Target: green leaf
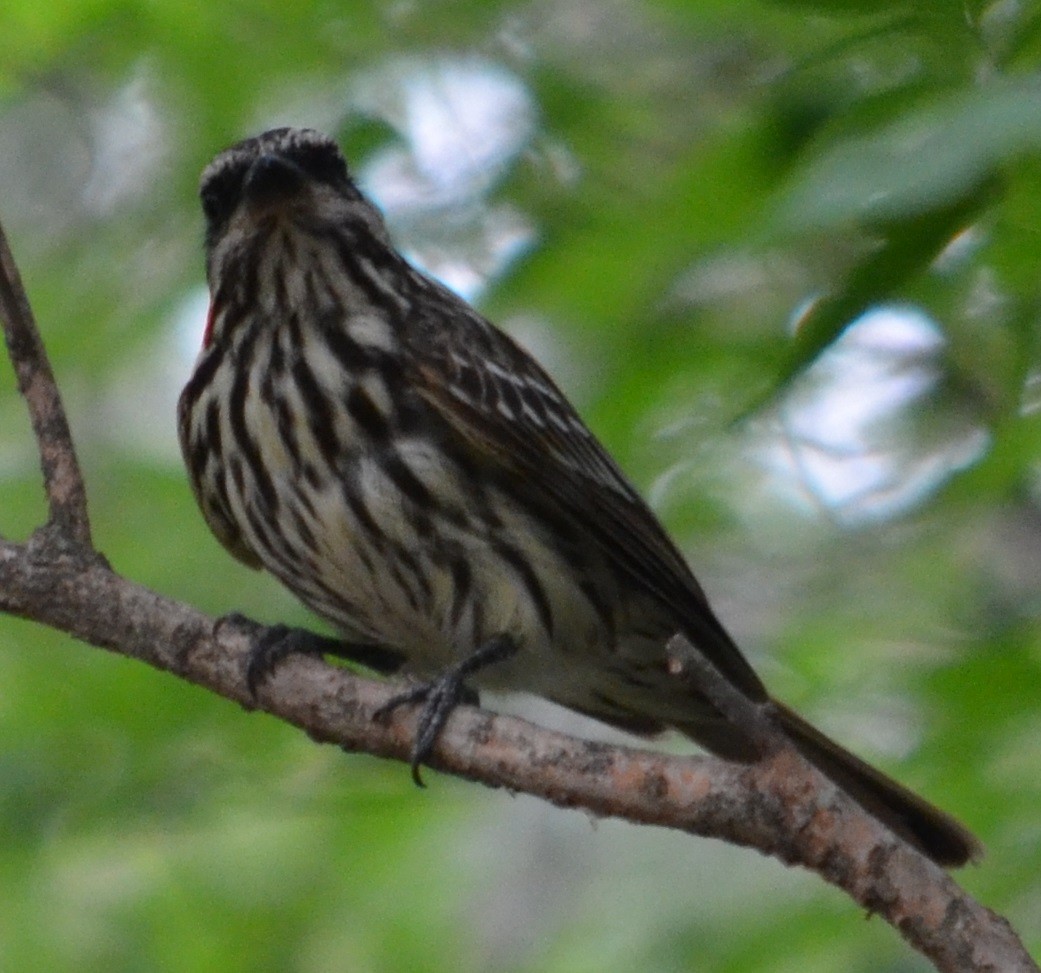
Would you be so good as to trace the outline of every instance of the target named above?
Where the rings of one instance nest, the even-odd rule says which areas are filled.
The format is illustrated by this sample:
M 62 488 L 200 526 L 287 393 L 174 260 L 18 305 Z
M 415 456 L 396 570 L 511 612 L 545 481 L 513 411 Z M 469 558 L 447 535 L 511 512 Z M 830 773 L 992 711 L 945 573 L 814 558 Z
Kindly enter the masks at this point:
M 1041 79 L 1033 75 L 1009 80 L 995 80 L 979 88 L 958 91 L 935 98 L 880 129 L 821 149 L 779 201 L 774 218 L 785 230 L 801 232 L 857 223 L 897 220 L 909 213 L 918 213 L 958 204 L 1004 164 L 1041 151 Z

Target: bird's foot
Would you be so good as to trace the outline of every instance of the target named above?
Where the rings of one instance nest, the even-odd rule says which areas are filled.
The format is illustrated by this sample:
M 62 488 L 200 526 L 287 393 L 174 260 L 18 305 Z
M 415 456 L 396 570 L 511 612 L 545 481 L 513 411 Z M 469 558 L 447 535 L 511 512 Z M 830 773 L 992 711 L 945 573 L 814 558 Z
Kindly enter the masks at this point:
M 419 684 L 395 696 L 375 712 L 374 719 L 383 719 L 400 706 L 423 703 L 410 756 L 410 763 L 413 781 L 420 787 L 425 786 L 420 775 L 420 765 L 427 761 L 450 714 L 460 704 L 477 705 L 478 695 L 464 683 L 467 678 L 485 667 L 504 661 L 516 652 L 516 643 L 508 635 L 500 635 L 482 644 L 470 655 L 448 667 L 430 681 Z
M 318 656 L 332 655 L 360 665 L 384 675 L 391 675 L 399 670 L 405 657 L 399 652 L 377 645 L 348 643 L 341 639 L 323 636 L 306 630 L 282 625 L 276 625 L 265 628 L 237 613 L 230 613 L 219 620 L 218 627 L 228 624 L 254 632 L 259 632 L 247 658 L 245 676 L 250 695 L 255 699 L 261 684 L 286 657 L 295 654 Z

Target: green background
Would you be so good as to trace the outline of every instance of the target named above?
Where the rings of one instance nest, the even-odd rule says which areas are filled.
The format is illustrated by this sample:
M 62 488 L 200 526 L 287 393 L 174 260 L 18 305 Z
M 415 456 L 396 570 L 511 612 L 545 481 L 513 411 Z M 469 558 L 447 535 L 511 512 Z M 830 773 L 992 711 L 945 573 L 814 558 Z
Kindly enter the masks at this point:
M 87 478 L 96 542 L 121 573 L 217 615 L 235 608 L 266 621 L 312 622 L 274 583 L 234 563 L 209 535 L 193 504 L 175 447 L 173 404 L 191 365 L 204 307 L 197 173 L 220 147 L 275 124 L 310 124 L 335 132 L 408 253 L 455 281 L 544 360 L 674 533 L 724 618 L 778 696 L 972 825 L 989 854 L 959 879 L 1041 951 L 1041 380 L 1038 343 L 1041 258 L 1041 11 L 1032 3 L 535 0 L 531 2 L 176 2 L 160 0 L 6 0 L 0 10 L 0 206 L 61 385 Z M 1 618 L 0 639 L 0 969 L 54 971 L 832 971 L 924 971 L 893 931 L 814 878 L 734 847 L 567 813 L 436 776 L 418 792 L 402 766 L 344 754 L 162 674 L 20 621 Z M 0 382 L 0 534 L 23 539 L 45 516 L 34 445 L 8 369 Z M 393 198 L 392 167 L 422 171 L 439 192 Z M 431 137 L 446 139 L 438 165 L 422 155 Z M 446 187 L 436 181 L 454 166 L 467 177 Z M 498 125 L 502 138 L 487 152 L 481 139 Z

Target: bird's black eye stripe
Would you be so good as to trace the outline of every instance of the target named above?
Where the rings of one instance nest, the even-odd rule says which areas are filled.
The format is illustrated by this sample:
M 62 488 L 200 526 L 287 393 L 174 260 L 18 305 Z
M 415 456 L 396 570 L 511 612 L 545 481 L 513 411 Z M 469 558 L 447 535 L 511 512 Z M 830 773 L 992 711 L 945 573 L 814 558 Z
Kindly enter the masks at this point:
M 222 224 L 231 214 L 241 194 L 242 186 L 248 167 L 245 163 L 232 164 L 213 174 L 200 189 L 200 198 L 207 222 L 212 226 Z

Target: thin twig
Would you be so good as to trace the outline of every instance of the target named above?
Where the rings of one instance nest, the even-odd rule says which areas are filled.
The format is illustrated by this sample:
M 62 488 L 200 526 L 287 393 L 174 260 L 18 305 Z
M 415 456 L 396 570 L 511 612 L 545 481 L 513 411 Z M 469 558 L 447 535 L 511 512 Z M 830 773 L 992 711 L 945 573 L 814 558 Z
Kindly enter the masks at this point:
M 50 515 L 49 521 L 64 540 L 89 547 L 91 539 L 84 484 L 61 399 L 30 305 L 4 231 L 0 224 L 0 309 L 8 351 L 16 372 L 19 389 L 26 401 L 39 451 Z
M 736 689 L 704 655 L 696 650 L 682 633 L 678 633 L 668 641 L 666 648 L 668 668 L 671 674 L 687 683 L 695 694 L 705 694 L 721 712 L 729 724 L 740 727 L 762 759 L 770 758 L 785 750 L 795 751 L 790 741 L 770 717 L 770 706 L 758 704 Z

